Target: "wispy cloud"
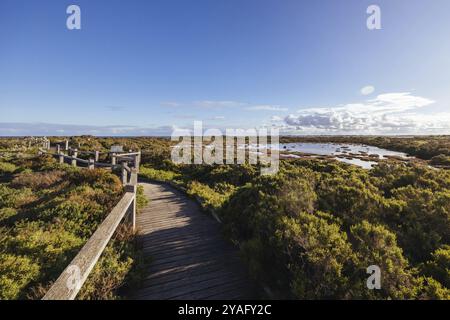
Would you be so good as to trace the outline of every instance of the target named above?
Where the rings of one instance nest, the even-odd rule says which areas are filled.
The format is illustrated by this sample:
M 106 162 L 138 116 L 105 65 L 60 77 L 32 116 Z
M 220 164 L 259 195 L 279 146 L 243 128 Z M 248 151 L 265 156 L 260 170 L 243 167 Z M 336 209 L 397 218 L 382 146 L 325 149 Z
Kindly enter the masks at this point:
M 223 120 L 226 118 L 223 116 L 214 116 L 207 119 L 208 120 Z
M 205 100 L 201 101 L 196 101 L 191 104 L 194 106 L 205 108 L 221 108 L 240 107 L 245 106 L 248 104 L 247 103 L 235 101 L 218 101 L 208 100 Z
M 233 108 L 256 111 L 278 111 L 285 112 L 289 109 L 278 105 L 262 104 L 254 104 L 246 102 L 235 101 L 231 100 L 197 100 L 199 101 L 188 102 L 190 103 L 172 102 L 165 102 L 161 103 L 162 106 L 173 107 L 201 108 L 210 109 L 226 109 Z
M 427 98 L 413 95 L 407 91 L 401 93 L 390 93 L 378 95 L 375 99 L 371 99 L 361 103 L 355 103 L 325 108 L 311 108 L 299 110 L 296 114 L 291 114 L 285 117 L 285 123 L 300 132 L 307 133 L 332 133 L 355 134 L 383 134 L 388 133 L 392 134 L 399 133 L 405 134 L 412 133 L 426 133 L 450 131 L 450 113 L 430 114 L 421 112 L 421 108 L 428 106 L 436 102 Z
M 106 106 L 105 109 L 107 109 L 109 111 L 115 112 L 119 112 L 124 110 L 127 108 L 123 106 L 116 106 L 112 105 L 110 106 Z
M 282 106 L 270 105 L 257 105 L 253 106 L 249 106 L 245 108 L 246 110 L 263 111 L 279 111 L 284 112 L 288 111 L 288 108 L 280 107 Z
M 176 114 L 178 115 L 174 115 L 173 118 L 180 119 L 193 119 L 197 118 L 193 115 L 187 114 Z
M 181 104 L 176 102 L 172 102 L 168 101 L 170 102 L 163 102 L 162 101 L 161 106 L 166 107 L 179 107 L 183 105 Z
M 0 123 L 0 136 L 65 136 L 84 135 L 107 136 L 166 136 L 171 134 L 174 129 L 173 126 L 146 127 L 130 126 L 119 125 L 103 126 L 75 125 L 48 123 Z
M 368 95 L 372 94 L 375 90 L 375 88 L 373 86 L 369 85 L 364 87 L 363 86 L 360 91 L 362 95 Z

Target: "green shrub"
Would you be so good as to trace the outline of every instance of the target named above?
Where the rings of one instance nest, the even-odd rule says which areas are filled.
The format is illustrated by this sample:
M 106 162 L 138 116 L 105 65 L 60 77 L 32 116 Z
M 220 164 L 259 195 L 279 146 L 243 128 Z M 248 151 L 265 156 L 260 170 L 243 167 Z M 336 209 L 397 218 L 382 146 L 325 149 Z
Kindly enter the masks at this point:
M 76 299 L 87 300 L 96 300 L 115 299 L 119 296 L 116 295 L 116 290 L 121 287 L 124 283 L 126 276 L 131 269 L 133 261 L 132 257 L 125 257 L 123 260 L 120 255 L 112 246 L 108 246 L 103 253 L 101 257 L 86 281 Z
M 141 167 L 140 170 L 139 174 L 144 177 L 148 179 L 160 181 L 172 181 L 179 177 L 181 175 L 172 171 L 160 170 L 147 167 Z
M 9 174 L 14 173 L 17 169 L 17 168 L 14 164 L 5 162 L 0 162 L 0 175 L 3 174 Z
M 441 154 L 442 155 L 438 155 L 431 158 L 430 163 L 432 165 L 439 165 L 450 166 L 450 157 L 449 155 L 445 155 Z
M 84 243 L 82 239 L 69 232 L 64 230 L 61 226 L 55 225 L 47 227 L 41 222 L 20 222 L 14 229 L 14 234 L 8 240 L 8 248 L 10 252 L 28 257 L 39 263 L 41 271 L 40 278 L 46 280 L 53 275 L 60 273 L 68 264 Z
M 68 199 L 62 201 L 54 207 L 44 211 L 40 214 L 40 218 L 45 221 L 62 224 L 66 230 L 72 232 L 83 238 L 88 238 L 96 229 L 98 225 L 103 219 L 107 213 L 101 205 L 87 199 L 81 199 L 81 197 L 77 199 Z
M 17 210 L 13 208 L 9 208 L 5 207 L 7 208 L 1 208 L 0 211 L 0 223 L 10 218 L 11 217 L 15 216 L 17 214 Z
M 422 285 L 418 288 L 419 294 L 418 299 L 436 300 L 450 300 L 450 289 L 444 287 L 441 283 L 430 277 L 427 277 L 422 279 Z
M 279 298 L 317 298 L 407 299 L 433 299 L 445 297 L 448 289 L 448 263 L 446 246 L 450 240 L 450 174 L 445 171 L 436 172 L 423 166 L 381 165 L 370 171 L 318 161 L 282 161 L 279 174 L 268 177 L 256 177 L 248 184 L 239 188 L 221 206 L 220 214 L 226 235 L 239 245 L 252 275 L 264 283 L 269 284 Z M 373 264 L 381 266 L 382 276 L 382 290 L 368 290 L 366 286 L 366 268 Z
M 117 176 L 106 171 L 101 169 L 96 169 L 94 170 L 78 170 L 70 173 L 68 177 L 73 185 L 77 186 L 81 185 L 86 184 L 90 186 L 95 189 L 97 188 L 102 189 L 106 191 L 111 195 L 121 193 L 122 189 L 122 185 L 120 180 Z
M 136 201 L 137 209 L 138 211 L 142 209 L 148 205 L 149 199 L 145 196 L 144 191 L 144 187 L 138 184 L 136 196 Z
M 21 298 L 21 293 L 27 285 L 38 277 L 39 273 L 39 265 L 32 262 L 32 259 L 22 256 L 0 253 L 0 300 L 8 300 Z
M 27 188 L 19 189 L 10 188 L 4 184 L 0 184 L 0 207 L 4 207 L 17 208 L 25 204 L 34 200 L 34 195 L 31 189 Z
M 358 264 L 357 268 L 363 274 L 369 265 L 376 265 L 380 267 L 382 274 L 382 285 L 380 290 L 367 290 L 364 283 L 359 282 L 360 293 L 363 298 L 373 298 L 410 299 L 415 297 L 417 288 L 419 283 L 410 269 L 408 261 L 404 258 L 402 248 L 398 247 L 395 234 L 394 234 L 381 225 L 376 225 L 370 224 L 367 220 L 352 227 L 350 231 L 351 235 L 353 248 L 357 254 Z
M 443 284 L 445 287 L 450 288 L 450 245 L 445 245 L 437 250 L 432 254 L 431 260 L 425 263 L 422 267 L 423 273 L 433 278 Z
M 228 197 L 226 194 L 222 194 L 215 191 L 208 186 L 200 183 L 196 181 L 191 181 L 188 185 L 187 195 L 195 196 L 200 198 L 202 207 L 215 209 L 220 208 L 225 201 Z
M 349 276 L 345 274 L 345 267 L 352 262 L 353 253 L 346 234 L 340 230 L 340 226 L 335 224 L 331 224 L 325 220 L 308 213 L 300 213 L 297 218 L 282 218 L 282 224 L 279 231 L 276 234 L 279 248 L 283 248 L 283 254 L 290 258 L 287 267 L 291 275 L 291 290 L 296 298 L 304 299 L 343 298 L 349 287 Z

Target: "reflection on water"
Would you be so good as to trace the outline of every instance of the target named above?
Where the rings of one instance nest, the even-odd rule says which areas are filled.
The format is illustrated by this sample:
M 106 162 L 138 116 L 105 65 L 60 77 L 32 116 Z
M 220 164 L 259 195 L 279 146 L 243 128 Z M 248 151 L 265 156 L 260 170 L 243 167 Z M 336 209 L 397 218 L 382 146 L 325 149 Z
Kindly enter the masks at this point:
M 404 158 L 408 156 L 404 153 L 382 149 L 377 147 L 359 144 L 346 144 L 324 143 L 288 143 L 286 144 L 280 144 L 280 151 L 293 152 L 299 152 L 309 154 L 333 156 L 344 156 L 347 158 L 339 157 L 334 158 L 339 161 L 359 166 L 366 169 L 372 168 L 372 166 L 378 163 L 374 161 L 365 161 L 352 156 L 363 157 L 368 157 L 382 159 L 386 159 L 386 156 L 394 156 Z
M 399 152 L 383 149 L 373 146 L 358 144 L 317 143 L 287 143 L 285 144 L 280 144 L 278 148 L 280 152 L 283 152 L 283 158 L 302 158 L 298 155 L 289 153 L 292 152 L 308 154 L 312 156 L 335 156 L 334 159 L 343 162 L 359 166 L 366 169 L 371 169 L 373 165 L 377 165 L 377 161 L 370 161 L 370 159 L 385 159 L 390 156 L 408 159 L 407 154 Z M 239 145 L 238 149 L 248 148 L 251 150 L 258 150 L 258 144 L 251 144 L 249 145 Z M 259 150 L 267 148 L 276 149 L 275 145 L 260 145 Z
M 280 144 L 280 151 L 291 152 L 299 152 L 308 154 L 332 156 L 341 156 L 334 158 L 339 161 L 359 166 L 366 169 L 372 168 L 372 166 L 378 163 L 374 161 L 366 161 L 353 157 L 367 157 L 381 159 L 386 159 L 386 156 L 394 156 L 404 158 L 409 157 L 404 153 L 383 149 L 377 147 L 359 144 L 346 144 L 324 143 L 287 143 L 285 144 Z M 286 156 L 295 158 L 299 156 L 291 154 Z
M 280 144 L 280 148 L 282 151 L 286 151 L 308 153 L 320 155 L 349 155 L 354 154 L 359 156 L 363 156 L 378 155 L 380 159 L 385 159 L 385 156 L 395 156 L 402 157 L 406 158 L 408 156 L 404 153 L 382 149 L 377 147 L 358 144 L 346 144 L 324 143 L 288 143 L 286 144 Z
M 378 162 L 370 161 L 364 161 L 360 159 L 356 158 L 351 159 L 343 158 L 334 158 L 337 159 L 339 161 L 355 165 L 359 166 L 365 169 L 371 169 L 373 165 L 376 165 L 377 163 Z

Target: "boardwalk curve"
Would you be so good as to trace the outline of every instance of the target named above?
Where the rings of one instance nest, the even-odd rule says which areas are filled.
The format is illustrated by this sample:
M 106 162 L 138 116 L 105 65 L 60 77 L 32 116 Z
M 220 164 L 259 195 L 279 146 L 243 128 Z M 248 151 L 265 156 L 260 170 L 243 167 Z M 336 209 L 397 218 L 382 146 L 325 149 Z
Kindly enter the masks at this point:
M 150 199 L 150 203 L 137 216 L 138 239 L 143 247 L 144 254 L 152 259 L 149 265 L 146 279 L 135 295 L 135 299 L 191 299 L 195 300 L 212 299 L 256 299 L 254 287 L 249 280 L 244 267 L 238 256 L 237 249 L 223 239 L 219 229 L 220 225 L 212 218 L 201 211 L 197 203 L 187 197 L 182 193 L 167 185 L 158 183 L 140 183 L 144 188 L 145 195 Z

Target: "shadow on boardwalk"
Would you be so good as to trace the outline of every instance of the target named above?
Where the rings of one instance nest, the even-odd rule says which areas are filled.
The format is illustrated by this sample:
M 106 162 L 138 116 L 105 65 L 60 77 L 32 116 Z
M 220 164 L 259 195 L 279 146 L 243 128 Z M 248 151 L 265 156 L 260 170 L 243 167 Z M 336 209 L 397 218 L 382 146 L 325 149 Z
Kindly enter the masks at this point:
M 137 216 L 137 223 L 139 238 L 145 255 L 151 257 L 152 261 L 149 268 L 147 277 L 139 290 L 134 295 L 135 299 L 253 299 L 257 298 L 255 287 L 249 279 L 245 268 L 239 258 L 237 249 L 223 239 L 220 232 L 220 225 L 211 217 L 201 212 L 198 204 L 180 192 L 167 185 L 158 183 L 140 183 L 144 188 L 145 195 L 150 199 L 150 204 Z

